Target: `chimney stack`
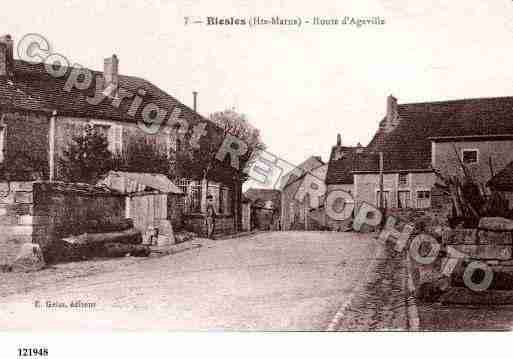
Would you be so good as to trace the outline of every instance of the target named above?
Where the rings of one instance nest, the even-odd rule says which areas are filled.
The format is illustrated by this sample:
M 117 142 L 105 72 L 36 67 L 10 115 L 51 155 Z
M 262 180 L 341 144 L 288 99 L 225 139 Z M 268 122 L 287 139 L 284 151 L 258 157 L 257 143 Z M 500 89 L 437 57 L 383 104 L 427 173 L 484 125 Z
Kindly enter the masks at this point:
M 196 113 L 197 111 L 197 97 L 198 93 L 197 91 L 193 91 L 193 109 Z
M 0 37 L 0 77 L 11 77 L 14 73 L 13 45 L 13 41 L 11 36 L 7 34 L 7 35 Z
M 339 134 L 341 133 L 337 134 L 337 146 L 341 147 L 340 146 L 342 145 L 341 134 Z
M 113 88 L 117 90 L 119 86 L 119 58 L 114 54 L 110 57 L 104 59 L 104 78 L 105 82 L 104 86 L 107 88 L 112 85 Z M 113 97 L 117 91 L 111 94 Z
M 393 95 L 389 95 L 387 98 L 387 103 L 386 114 L 385 119 L 383 125 L 385 131 L 387 132 L 391 132 L 397 125 L 399 121 L 398 109 L 397 100 Z

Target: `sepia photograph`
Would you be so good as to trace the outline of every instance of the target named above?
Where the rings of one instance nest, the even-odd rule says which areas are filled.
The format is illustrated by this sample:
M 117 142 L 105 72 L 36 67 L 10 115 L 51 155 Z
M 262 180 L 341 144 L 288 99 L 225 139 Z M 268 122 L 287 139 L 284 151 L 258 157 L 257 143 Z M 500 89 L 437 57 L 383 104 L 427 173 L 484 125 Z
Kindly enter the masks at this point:
M 22 0 L 3 4 L 0 25 L 0 332 L 20 335 L 7 357 L 54 357 L 56 349 L 42 340 L 22 340 L 26 332 L 104 333 L 104 341 L 118 333 L 197 333 L 222 335 L 288 333 L 293 341 L 306 343 L 317 335 L 348 339 L 376 335 L 424 338 L 456 333 L 511 332 L 513 323 L 513 2 L 509 0 L 483 1 L 330 0 L 313 2 L 224 0 L 215 3 L 201 0 L 91 1 L 65 0 L 42 3 Z

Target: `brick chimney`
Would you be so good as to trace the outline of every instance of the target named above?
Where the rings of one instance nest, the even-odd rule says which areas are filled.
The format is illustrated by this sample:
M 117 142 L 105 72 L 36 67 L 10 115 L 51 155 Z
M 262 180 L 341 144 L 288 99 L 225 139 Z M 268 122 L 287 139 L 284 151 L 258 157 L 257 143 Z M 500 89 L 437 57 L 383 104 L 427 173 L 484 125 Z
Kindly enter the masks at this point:
M 339 147 L 342 145 L 341 134 L 339 134 L 341 133 L 337 134 L 337 141 L 336 145 Z
M 119 86 L 119 71 L 118 73 L 119 65 L 119 58 L 114 54 L 110 57 L 104 59 L 104 70 L 105 88 L 106 88 L 112 85 L 117 90 Z M 111 96 L 114 96 L 118 91 L 111 93 Z
M 197 111 L 197 100 L 198 92 L 196 91 L 191 92 L 193 93 L 193 109 L 196 113 Z
M 381 128 L 382 127 L 386 133 L 391 132 L 397 126 L 399 122 L 399 118 L 397 100 L 393 95 L 389 95 L 387 98 L 386 115 L 384 119 L 381 124 Z
M 13 47 L 13 41 L 11 35 L 5 35 L 0 38 L 0 77 L 12 77 L 14 73 Z

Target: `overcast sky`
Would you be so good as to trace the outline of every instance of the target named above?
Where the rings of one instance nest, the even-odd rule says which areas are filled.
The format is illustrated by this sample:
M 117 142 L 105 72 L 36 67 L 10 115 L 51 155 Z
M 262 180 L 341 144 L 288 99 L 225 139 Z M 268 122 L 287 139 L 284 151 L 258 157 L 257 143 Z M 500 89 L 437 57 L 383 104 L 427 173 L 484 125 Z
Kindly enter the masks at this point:
M 13 34 L 15 42 L 26 33 L 36 32 L 45 36 L 55 50 L 73 61 L 94 69 L 101 69 L 104 57 L 116 53 L 120 59 L 120 72 L 145 78 L 192 107 L 192 90 L 199 91 L 199 112 L 207 116 L 211 112 L 233 107 L 242 112 L 259 128 L 270 151 L 293 163 L 298 163 L 310 155 L 321 155 L 325 161 L 339 131 L 346 145 L 367 144 L 384 114 L 386 95 L 393 93 L 401 103 L 474 97 L 513 96 L 513 4 L 512 0 L 478 1 L 424 1 L 419 5 L 407 0 L 303 1 L 192 1 L 65 1 L 37 2 L 16 0 L 4 4 L 0 17 L 3 32 Z M 184 16 L 199 18 L 207 16 L 257 16 L 305 17 L 382 16 L 386 22 L 385 26 L 349 27 L 209 27 L 202 25 L 184 25 Z

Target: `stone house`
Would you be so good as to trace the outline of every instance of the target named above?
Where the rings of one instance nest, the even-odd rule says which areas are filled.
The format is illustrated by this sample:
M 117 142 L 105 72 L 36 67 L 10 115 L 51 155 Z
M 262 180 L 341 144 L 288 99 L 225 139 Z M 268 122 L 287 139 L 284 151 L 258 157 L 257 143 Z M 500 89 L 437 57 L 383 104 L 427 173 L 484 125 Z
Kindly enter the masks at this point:
M 355 169 L 357 158 L 364 150 L 360 143 L 355 147 L 342 146 L 342 142 L 341 135 L 338 133 L 336 145 L 332 147 L 326 177 L 326 190 L 327 194 L 333 191 L 344 191 L 354 196 L 354 177 L 353 170 Z M 332 230 L 338 230 L 344 227 L 346 221 L 339 221 L 328 216 L 327 215 L 325 222 L 327 227 Z M 353 208 L 354 202 L 348 205 L 346 203 L 340 204 L 340 211 Z M 351 218 L 351 213 L 346 213 L 345 218 Z M 338 211 L 338 207 L 333 209 Z M 347 207 L 342 208 L 342 207 L 347 205 Z
M 281 226 L 280 222 L 281 218 L 281 193 L 279 190 L 256 188 L 250 188 L 244 193 L 244 197 L 251 203 L 251 223 L 252 221 L 251 229 L 268 230 L 278 230 Z
M 214 196 L 220 217 L 217 228 L 218 232 L 234 232 L 240 223 L 241 176 L 225 163 L 216 163 L 213 171 L 199 173 L 197 162 L 188 162 L 186 154 L 190 149 L 193 126 L 202 125 L 204 135 L 198 140 L 199 148 L 204 148 L 211 143 L 221 143 L 224 135 L 220 128 L 150 82 L 138 77 L 119 74 L 119 59 L 114 55 L 105 59 L 103 71 L 95 71 L 78 67 L 59 68 L 54 65 L 30 63 L 13 58 L 13 39 L 8 35 L 0 38 L 0 185 L 8 189 L 11 183 L 21 183 L 37 181 L 58 181 L 64 179 L 61 159 L 73 136 L 82 133 L 88 124 L 106 135 L 111 153 L 118 158 L 122 168 L 112 169 L 133 172 L 152 172 L 161 173 L 171 178 L 186 195 L 183 203 L 178 204 L 176 210 L 184 211 L 183 222 L 176 224 L 201 233 L 205 231 L 203 217 L 208 192 Z M 18 213 L 17 204 L 9 202 L 11 197 L 6 196 L 4 201 L 0 200 L 0 212 L 7 216 L 30 215 L 30 213 Z M 20 229 L 21 237 L 15 235 L 1 237 L 1 242 L 8 240 L 31 241 L 31 234 Z M 154 119 L 162 120 L 157 131 L 143 131 L 144 125 L 148 129 Z M 0 231 L 5 233 L 2 222 L 12 224 L 19 219 L 5 219 L 0 217 Z
M 308 195 L 301 200 L 297 196 L 298 192 L 303 184 L 306 176 L 310 174 L 324 183 L 329 166 L 323 162 L 320 156 L 311 156 L 290 173 L 285 176 L 281 190 L 281 224 L 282 230 L 303 230 L 316 229 L 324 226 L 324 215 L 315 212 L 322 206 L 322 199 L 319 199 L 319 206 L 313 209 Z
M 492 171 L 500 171 L 513 160 L 513 97 L 468 99 L 436 102 L 400 104 L 391 95 L 387 99 L 387 111 L 375 135 L 365 150 L 359 155 L 354 171 L 354 193 L 357 203 L 365 202 L 379 206 L 380 160 L 379 152 L 383 153 L 383 197 L 387 208 L 425 208 L 446 206 L 448 199 L 442 195 L 436 184 L 438 180 L 435 170 L 444 176 L 453 175 L 462 175 L 460 162 L 463 162 L 476 182 L 484 186 L 492 176 Z

